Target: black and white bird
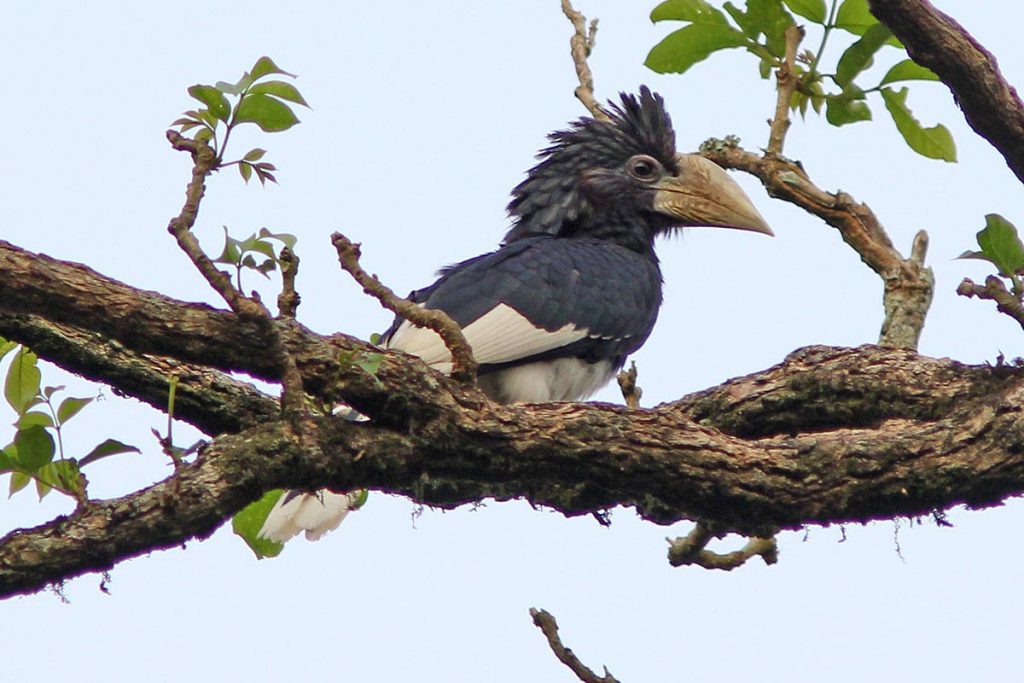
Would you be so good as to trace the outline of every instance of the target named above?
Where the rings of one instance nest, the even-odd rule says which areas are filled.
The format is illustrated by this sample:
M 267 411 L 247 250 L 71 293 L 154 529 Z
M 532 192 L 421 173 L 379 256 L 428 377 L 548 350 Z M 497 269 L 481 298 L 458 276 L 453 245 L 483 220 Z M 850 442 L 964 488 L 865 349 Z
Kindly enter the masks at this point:
M 501 403 L 583 400 L 608 383 L 630 354 L 642 346 L 653 329 L 662 300 L 662 276 L 654 247 L 655 237 L 683 227 L 704 226 L 733 228 L 773 234 L 742 189 L 718 166 L 697 155 L 677 154 L 672 124 L 661 97 L 642 86 L 638 97 L 627 93 L 610 106 L 610 121 L 584 118 L 550 136 L 551 145 L 539 153 L 539 162 L 513 191 L 508 211 L 513 223 L 498 250 L 444 268 L 435 283 L 410 295 L 411 300 L 430 309 L 442 309 L 460 325 L 479 365 L 478 385 L 490 398 Z M 339 524 L 350 504 L 349 494 L 288 492 L 278 502 L 261 530 L 262 537 L 283 541 L 302 530 L 313 540 Z M 428 365 L 443 372 L 451 371 L 451 356 L 439 335 L 398 318 L 384 336 L 384 345 L 419 356 Z

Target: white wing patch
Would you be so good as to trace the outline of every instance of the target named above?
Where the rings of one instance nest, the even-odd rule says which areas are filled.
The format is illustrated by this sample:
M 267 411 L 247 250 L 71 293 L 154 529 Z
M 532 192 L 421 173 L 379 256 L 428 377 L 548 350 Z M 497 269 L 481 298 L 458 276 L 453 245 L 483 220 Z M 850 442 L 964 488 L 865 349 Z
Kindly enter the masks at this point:
M 516 310 L 505 304 L 500 304 L 462 330 L 473 351 L 474 359 L 481 364 L 496 364 L 528 357 L 567 345 L 588 337 L 590 331 L 567 324 L 558 330 L 550 331 L 537 327 Z M 388 341 L 387 348 L 403 350 L 419 357 L 432 367 L 446 373 L 451 372 L 451 359 L 449 351 L 438 334 L 432 330 L 416 327 L 405 320 Z

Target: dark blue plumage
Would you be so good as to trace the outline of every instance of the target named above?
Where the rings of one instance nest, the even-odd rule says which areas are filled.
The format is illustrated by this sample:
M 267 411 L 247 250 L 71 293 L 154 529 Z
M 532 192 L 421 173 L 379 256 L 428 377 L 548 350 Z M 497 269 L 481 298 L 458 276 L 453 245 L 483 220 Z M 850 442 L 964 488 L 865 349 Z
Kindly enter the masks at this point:
M 478 384 L 492 399 L 503 402 L 580 400 L 606 384 L 629 355 L 645 342 L 654 326 L 662 300 L 662 279 L 654 249 L 655 236 L 676 228 L 699 225 L 730 227 L 772 234 L 741 189 L 720 168 L 697 156 L 676 154 L 673 127 L 660 97 L 641 87 L 639 96 L 622 95 L 620 104 L 611 104 L 609 121 L 584 118 L 550 136 L 552 144 L 540 153 L 539 161 L 513 191 L 508 210 L 513 222 L 499 250 L 443 268 L 436 283 L 409 295 L 414 302 L 447 312 L 461 327 L 479 365 Z M 323 493 L 282 496 L 264 524 L 259 535 L 280 542 L 303 530 L 314 539 L 340 524 L 352 501 L 348 494 Z M 442 371 L 451 370 L 451 356 L 436 332 L 414 327 L 399 317 L 384 335 L 387 346 L 420 356 L 426 364 Z
M 499 250 L 447 267 L 432 286 L 412 293 L 412 301 L 447 312 L 462 327 L 478 361 L 481 387 L 500 402 L 583 399 L 604 384 L 651 334 L 661 302 L 661 276 L 653 245 L 657 235 L 685 225 L 716 224 L 764 231 L 768 230 L 740 190 L 715 166 L 718 176 L 701 164 L 714 165 L 675 154 L 675 134 L 661 98 L 642 87 L 639 97 L 623 95 L 620 104 L 612 104 L 610 120 L 583 119 L 551 136 L 552 145 L 540 153 L 540 161 L 514 190 L 508 210 L 514 222 Z M 421 356 L 427 363 L 444 370 L 450 369 L 450 357 L 437 336 L 397 318 L 385 336 L 388 345 Z M 719 211 L 733 204 L 748 212 Z M 514 336 L 515 343 L 495 337 Z

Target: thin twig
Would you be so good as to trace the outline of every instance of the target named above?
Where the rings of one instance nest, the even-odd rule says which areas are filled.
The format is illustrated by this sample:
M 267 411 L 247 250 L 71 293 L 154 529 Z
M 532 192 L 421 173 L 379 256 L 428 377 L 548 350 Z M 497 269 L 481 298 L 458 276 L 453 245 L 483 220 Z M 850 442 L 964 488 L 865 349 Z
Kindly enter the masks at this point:
M 595 44 L 598 20 L 592 20 L 588 28 L 586 17 L 580 12 L 574 9 L 570 0 L 561 0 L 561 5 L 563 12 L 573 25 L 574 33 L 570 40 L 570 50 L 578 78 L 579 84 L 575 90 L 575 95 L 592 115 L 597 119 L 607 121 L 611 119 L 598 102 L 595 96 L 593 75 L 587 61 Z
M 170 129 L 166 135 L 173 148 L 179 151 L 188 151 L 193 159 L 192 177 L 187 187 L 185 202 L 179 215 L 170 220 L 168 230 L 175 238 L 181 248 L 212 287 L 236 313 L 257 317 L 262 315 L 262 307 L 244 296 L 231 282 L 229 277 L 219 270 L 208 256 L 204 253 L 192 232 L 205 190 L 205 180 L 216 167 L 218 162 L 215 151 L 205 142 L 190 139 Z
M 718 535 L 706 523 L 698 522 L 688 535 L 674 539 L 667 539 L 670 545 L 668 553 L 669 562 L 672 566 L 695 565 L 708 569 L 715 569 L 729 571 L 741 566 L 753 557 L 760 556 L 768 566 L 774 564 L 778 561 L 778 550 L 775 538 L 752 537 L 742 549 L 734 552 L 722 554 L 707 550 L 706 545 Z
M 206 142 L 190 139 L 170 129 L 166 135 L 174 150 L 190 152 L 193 160 L 192 178 L 186 189 L 186 199 L 180 214 L 169 221 L 168 230 L 199 271 L 236 314 L 263 322 L 267 337 L 279 354 L 282 365 L 282 387 L 281 406 L 284 414 L 297 418 L 307 416 L 302 380 L 294 359 L 286 350 L 281 336 L 269 311 L 260 301 L 257 296 L 247 297 L 231 283 L 230 278 L 218 269 L 202 249 L 192 232 L 205 190 L 205 181 L 211 172 L 217 168 L 218 160 L 214 151 Z
M 279 317 L 292 319 L 296 318 L 296 309 L 301 302 L 301 298 L 295 288 L 295 281 L 299 265 L 299 258 L 287 247 L 283 247 L 280 257 L 282 280 L 282 289 L 277 298 Z
M 932 271 L 923 264 L 928 237 L 923 231 L 916 237 L 911 259 L 905 259 L 895 247 L 876 216 L 867 205 L 857 202 L 846 192 L 829 193 L 816 186 L 799 164 L 777 155 L 759 155 L 745 150 L 737 144 L 735 138 L 711 139 L 702 144 L 700 152 L 708 159 L 727 169 L 742 170 L 758 178 L 771 196 L 787 201 L 822 219 L 839 231 L 844 241 L 858 253 L 863 261 L 883 279 L 885 318 L 879 340 L 880 345 L 901 348 L 916 348 L 932 297 L 934 282 Z
M 771 121 L 769 141 L 766 150 L 768 154 L 777 155 L 782 154 L 786 134 L 791 124 L 789 113 L 793 95 L 798 85 L 798 79 L 795 66 L 798 47 L 805 34 L 803 28 L 796 25 L 790 25 L 785 31 L 784 35 L 786 48 L 784 61 L 776 71 L 777 87 L 777 99 L 775 115 Z
M 643 394 L 642 390 L 637 384 L 637 379 L 638 373 L 635 362 L 631 360 L 630 369 L 620 371 L 617 375 L 617 380 L 625 402 L 628 408 L 635 410 L 640 408 L 640 400 Z
M 558 625 L 553 615 L 542 609 L 531 608 L 530 613 L 534 624 L 541 629 L 548 641 L 549 646 L 557 658 L 564 664 L 584 683 L 620 683 L 605 667 L 603 676 L 599 676 L 581 662 L 571 650 L 563 645 L 558 635 Z
M 978 285 L 966 277 L 957 288 L 957 293 L 968 298 L 975 297 L 996 302 L 997 309 L 1015 320 L 1024 328 L 1024 303 L 1010 292 L 1000 278 L 990 274 L 986 279 L 984 286 Z
M 398 296 L 375 276 L 365 272 L 359 264 L 361 254 L 360 245 L 353 243 L 341 233 L 333 233 L 331 240 L 337 251 L 341 267 L 353 277 L 363 288 L 364 292 L 374 297 L 386 308 L 419 327 L 431 329 L 442 338 L 452 357 L 452 368 L 451 377 L 462 382 L 472 382 L 476 379 L 477 365 L 470 346 L 457 323 L 441 310 L 423 308 L 406 299 Z

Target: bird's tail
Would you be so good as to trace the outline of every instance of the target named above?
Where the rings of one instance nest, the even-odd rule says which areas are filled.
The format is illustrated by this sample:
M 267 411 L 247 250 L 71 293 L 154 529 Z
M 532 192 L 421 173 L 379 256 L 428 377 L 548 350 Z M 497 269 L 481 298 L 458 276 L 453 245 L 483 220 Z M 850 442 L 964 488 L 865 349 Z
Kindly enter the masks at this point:
M 258 534 L 261 538 L 282 543 L 304 531 L 308 540 L 315 541 L 328 532 L 336 529 L 351 510 L 360 506 L 365 496 L 365 492 L 358 492 L 341 494 L 322 490 L 312 494 L 295 491 L 286 491 L 272 508 Z

